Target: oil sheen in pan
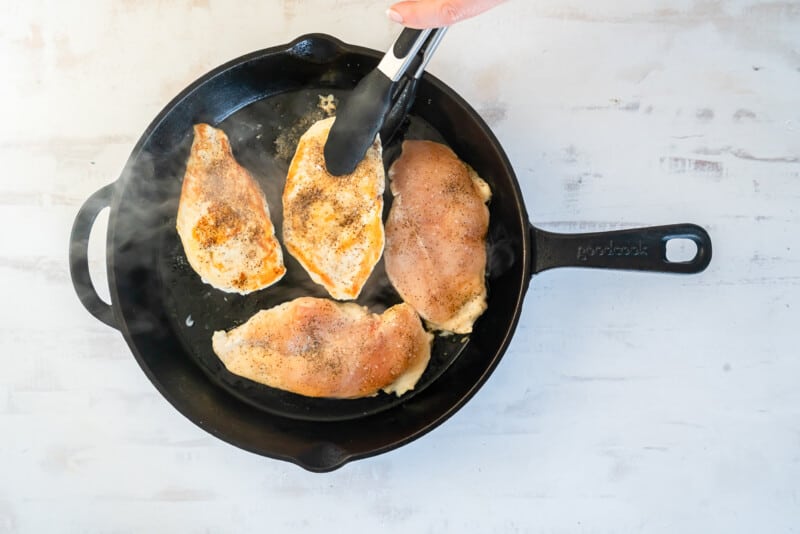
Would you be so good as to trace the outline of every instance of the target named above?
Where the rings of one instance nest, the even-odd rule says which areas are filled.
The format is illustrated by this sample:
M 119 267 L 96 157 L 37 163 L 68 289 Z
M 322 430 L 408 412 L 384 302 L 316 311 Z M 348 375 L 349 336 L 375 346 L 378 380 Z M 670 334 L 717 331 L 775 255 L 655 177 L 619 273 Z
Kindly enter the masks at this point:
M 203 283 L 189 265 L 175 229 L 175 212 L 165 224 L 160 240 L 159 269 L 172 328 L 177 332 L 187 352 L 215 383 L 243 401 L 267 412 L 295 419 L 333 421 L 364 417 L 393 407 L 419 392 L 439 377 L 464 349 L 468 341 L 468 336 L 435 336 L 429 365 L 415 388 L 401 397 L 382 393 L 370 398 L 343 400 L 309 398 L 266 386 L 230 373 L 211 349 L 211 336 L 215 330 L 228 330 L 243 323 L 257 312 L 302 296 L 329 297 L 323 287 L 312 282 L 305 271 L 291 255 L 283 253 L 288 273 L 274 286 L 244 296 L 221 291 Z M 237 111 L 219 124 L 229 137 L 236 158 L 256 179 L 265 193 L 277 235 L 281 239 L 283 218 L 281 197 L 290 160 L 297 140 L 309 125 L 326 115 L 318 107 L 319 95 L 334 94 L 338 99 L 339 93 L 326 88 L 317 90 L 307 89 L 279 94 L 251 104 Z M 381 258 L 356 302 L 376 313 L 402 301 L 390 283 Z M 400 139 L 427 139 L 443 142 L 441 135 L 420 118 L 411 116 L 402 130 L 384 149 L 385 168 L 400 154 Z M 175 194 L 179 194 L 191 139 L 190 132 L 176 151 L 175 158 L 183 158 L 174 167 Z M 383 215 L 385 220 L 391 205 L 391 195 L 387 182 Z

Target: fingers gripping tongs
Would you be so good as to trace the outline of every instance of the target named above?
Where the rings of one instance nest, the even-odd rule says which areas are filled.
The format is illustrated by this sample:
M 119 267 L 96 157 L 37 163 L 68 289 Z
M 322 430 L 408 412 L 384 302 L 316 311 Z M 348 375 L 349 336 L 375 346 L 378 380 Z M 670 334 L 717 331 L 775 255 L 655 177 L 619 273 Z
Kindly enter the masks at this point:
M 352 173 L 380 133 L 382 143 L 387 143 L 403 121 L 414 100 L 418 82 L 434 51 L 447 31 L 447 27 L 423 30 L 404 29 L 376 68 L 366 75 L 356 86 L 347 99 L 340 105 L 324 149 L 325 164 L 329 173 L 337 176 Z

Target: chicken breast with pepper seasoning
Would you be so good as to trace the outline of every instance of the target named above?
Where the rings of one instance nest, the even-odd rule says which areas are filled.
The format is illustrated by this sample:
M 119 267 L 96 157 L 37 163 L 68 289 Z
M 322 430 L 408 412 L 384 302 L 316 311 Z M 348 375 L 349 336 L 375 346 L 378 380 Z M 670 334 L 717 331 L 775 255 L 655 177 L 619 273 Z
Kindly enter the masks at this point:
M 401 155 L 393 164 L 389 172 L 393 201 L 386 225 L 385 265 L 388 277 L 405 302 L 411 305 L 427 322 L 431 328 L 456 333 L 470 333 L 476 319 L 485 311 L 487 294 L 485 281 L 486 259 L 486 242 L 489 220 L 488 202 L 491 195 L 490 187 L 447 146 L 429 141 L 405 141 Z
M 221 290 L 244 294 L 270 286 L 282 278 L 286 271 L 281 248 L 276 237 L 265 197 L 256 181 L 234 158 L 229 141 L 225 133 L 206 124 L 196 124 L 194 128 L 194 138 L 183 182 L 177 216 L 177 229 L 189 263 L 205 282 Z
M 283 195 L 283 240 L 288 252 L 294 256 L 308 273 L 312 280 L 324 287 L 332 297 L 338 300 L 356 299 L 382 254 L 384 246 L 384 231 L 382 217 L 385 178 L 380 140 L 377 139 L 352 174 L 343 176 L 332 176 L 326 170 L 323 151 L 334 117 L 316 122 L 300 139 L 289 169 Z
M 340 303 L 327 299 L 302 297 L 267 310 L 260 311 L 242 325 L 228 332 L 216 331 L 212 338 L 213 349 L 230 372 L 272 387 L 311 397 L 350 398 L 372 396 L 381 390 L 399 395 L 413 389 L 426 367 L 430 358 L 432 335 L 425 331 L 415 311 L 406 304 L 395 305 L 379 316 L 354 303 Z

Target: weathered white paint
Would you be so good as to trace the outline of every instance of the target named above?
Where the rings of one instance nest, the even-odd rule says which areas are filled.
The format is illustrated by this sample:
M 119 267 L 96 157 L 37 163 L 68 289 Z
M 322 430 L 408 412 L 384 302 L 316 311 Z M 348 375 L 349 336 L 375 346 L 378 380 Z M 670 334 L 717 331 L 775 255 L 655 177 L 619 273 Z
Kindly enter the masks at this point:
M 800 6 L 795 2 L 676 0 L 516 0 L 450 30 L 430 69 L 475 105 L 492 125 L 517 170 L 533 222 L 554 231 L 583 231 L 688 221 L 705 225 L 714 238 L 714 261 L 706 273 L 695 278 L 565 270 L 541 274 L 531 286 L 519 331 L 500 367 L 479 395 L 441 428 L 402 449 L 321 476 L 243 452 L 203 433 L 164 402 L 140 371 L 120 335 L 85 314 L 70 285 L 66 260 L 68 233 L 76 210 L 88 195 L 117 176 L 140 133 L 172 96 L 202 73 L 240 54 L 288 41 L 305 32 L 325 32 L 368 47 L 385 48 L 397 30 L 382 14 L 389 2 L 312 0 L 4 2 L 0 26 L 0 103 L 5 126 L 0 131 L 0 284 L 4 301 L 0 313 L 0 532 L 353 532 L 699 532 L 800 532 L 800 353 L 797 342 L 800 272 Z M 92 272 L 103 284 L 102 238 L 93 239 Z

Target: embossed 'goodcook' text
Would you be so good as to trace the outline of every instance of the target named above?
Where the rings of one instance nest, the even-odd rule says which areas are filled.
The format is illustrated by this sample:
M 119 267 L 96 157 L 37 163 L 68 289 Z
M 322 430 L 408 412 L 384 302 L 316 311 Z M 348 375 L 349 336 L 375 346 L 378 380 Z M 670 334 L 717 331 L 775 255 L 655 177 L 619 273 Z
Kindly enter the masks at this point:
M 577 260 L 585 262 L 589 257 L 600 256 L 648 256 L 648 247 L 640 241 L 634 244 L 629 243 L 618 245 L 612 240 L 607 245 L 587 246 L 578 246 L 577 251 Z

